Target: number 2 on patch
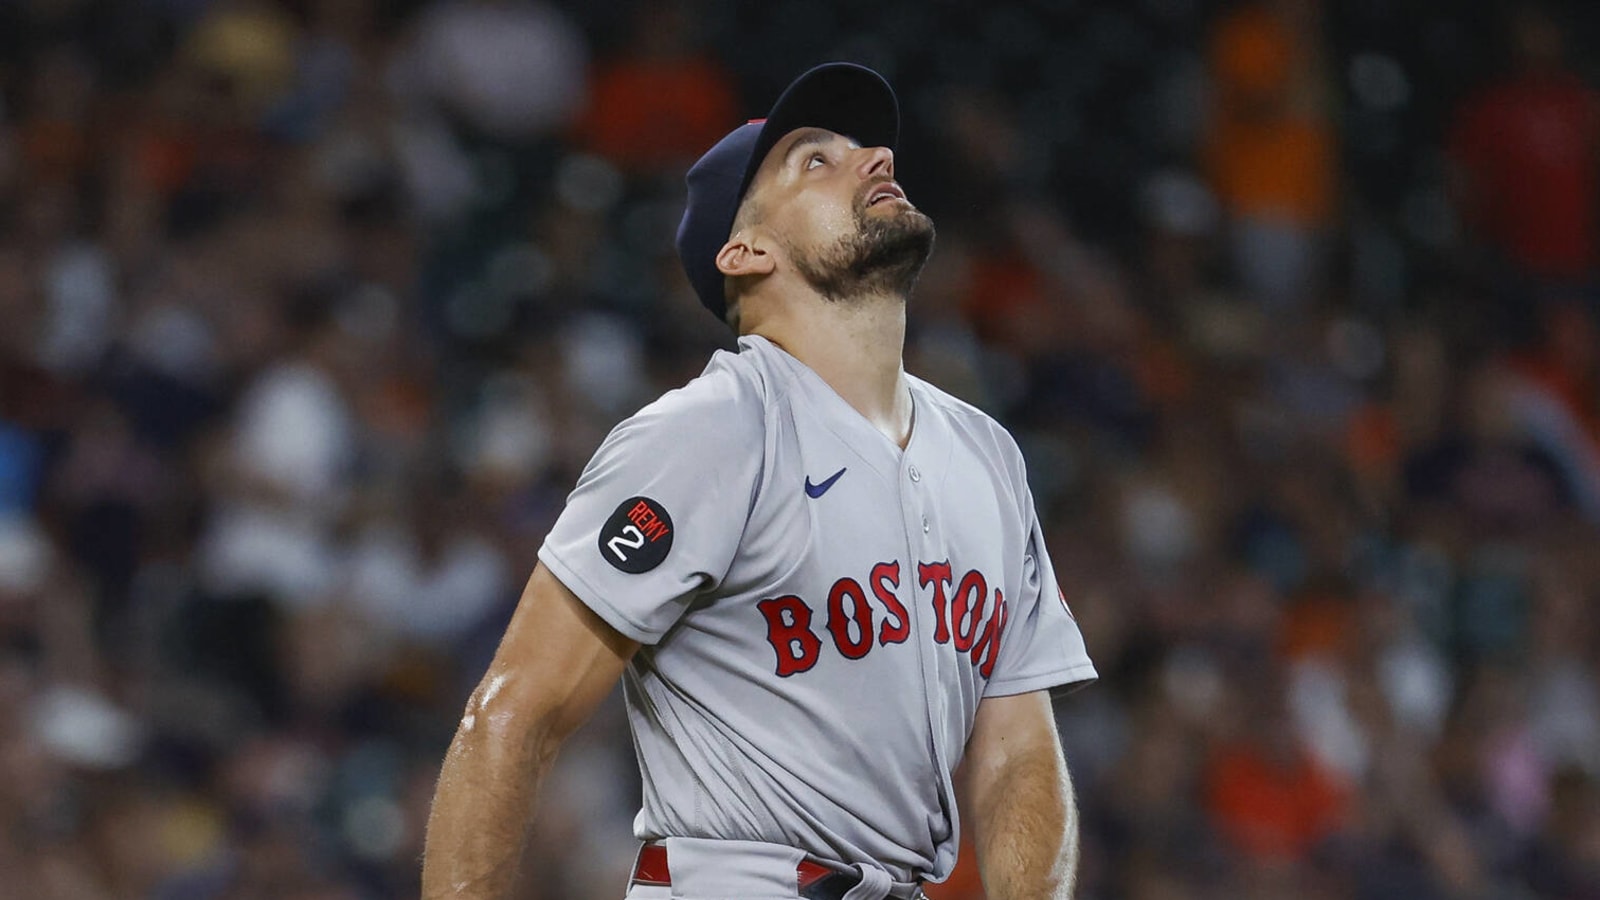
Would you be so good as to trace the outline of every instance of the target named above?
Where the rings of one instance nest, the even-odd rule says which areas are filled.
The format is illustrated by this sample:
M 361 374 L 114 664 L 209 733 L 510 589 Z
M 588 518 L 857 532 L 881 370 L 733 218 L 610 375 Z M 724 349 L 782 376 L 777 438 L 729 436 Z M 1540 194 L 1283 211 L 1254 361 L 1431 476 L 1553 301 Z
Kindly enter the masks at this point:
M 605 522 L 597 536 L 596 553 L 613 568 L 629 574 L 640 574 L 654 569 L 664 561 L 673 543 L 674 531 L 671 519 L 664 506 L 649 497 L 635 496 L 622 502 Z
M 645 542 L 644 534 L 635 525 L 628 525 L 623 530 L 621 534 L 611 538 L 607 543 L 608 549 L 617 556 L 619 560 L 626 562 L 628 558 L 623 548 L 638 549 L 643 547 Z

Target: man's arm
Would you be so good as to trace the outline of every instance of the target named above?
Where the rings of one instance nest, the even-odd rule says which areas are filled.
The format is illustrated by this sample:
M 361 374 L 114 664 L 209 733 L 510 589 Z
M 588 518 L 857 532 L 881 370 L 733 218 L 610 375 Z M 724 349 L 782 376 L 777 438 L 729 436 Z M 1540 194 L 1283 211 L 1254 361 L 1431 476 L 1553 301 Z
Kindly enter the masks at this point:
M 422 878 L 424 900 L 484 900 L 507 897 L 512 889 L 539 787 L 564 740 L 584 722 L 617 681 L 639 644 L 615 632 L 542 565 L 536 567 L 487 673 L 470 698 L 441 770 L 428 824 Z
M 989 900 L 1067 900 L 1072 894 L 1077 865 L 1078 827 L 1076 806 L 1046 690 L 1011 696 L 987 698 L 980 703 L 961 769 L 961 778 L 967 813 L 973 826 L 980 874 Z

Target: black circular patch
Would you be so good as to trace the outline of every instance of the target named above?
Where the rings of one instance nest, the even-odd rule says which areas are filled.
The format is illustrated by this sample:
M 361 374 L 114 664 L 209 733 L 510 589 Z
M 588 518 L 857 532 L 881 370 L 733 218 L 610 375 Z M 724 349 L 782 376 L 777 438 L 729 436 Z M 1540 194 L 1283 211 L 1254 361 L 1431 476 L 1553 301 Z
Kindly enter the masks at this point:
M 638 574 L 652 570 L 664 560 L 672 545 L 674 528 L 670 515 L 661 504 L 647 497 L 637 496 L 624 501 L 604 524 L 598 537 L 598 548 L 601 556 L 614 567 L 624 572 Z

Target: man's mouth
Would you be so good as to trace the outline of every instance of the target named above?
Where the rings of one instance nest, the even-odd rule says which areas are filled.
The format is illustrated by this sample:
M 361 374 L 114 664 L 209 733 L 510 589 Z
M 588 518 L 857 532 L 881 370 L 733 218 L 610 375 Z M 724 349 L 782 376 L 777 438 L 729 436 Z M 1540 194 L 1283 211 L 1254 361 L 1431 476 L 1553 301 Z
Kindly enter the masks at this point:
M 895 182 L 882 182 L 868 191 L 866 198 L 865 205 L 870 207 L 892 200 L 908 201 L 903 190 Z

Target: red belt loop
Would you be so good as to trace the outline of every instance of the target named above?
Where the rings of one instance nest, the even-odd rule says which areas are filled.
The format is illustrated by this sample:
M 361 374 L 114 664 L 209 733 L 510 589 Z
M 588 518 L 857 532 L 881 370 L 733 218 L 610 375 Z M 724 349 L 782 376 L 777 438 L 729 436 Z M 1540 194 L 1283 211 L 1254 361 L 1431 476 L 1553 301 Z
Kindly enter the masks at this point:
M 664 846 L 656 843 L 645 843 L 640 848 L 632 878 L 633 883 L 642 885 L 670 887 L 671 883 L 666 850 Z
M 638 854 L 631 882 L 640 885 L 671 887 L 671 880 L 666 845 L 653 841 L 642 844 Z M 835 873 L 830 869 L 808 860 L 801 860 L 796 867 L 797 886 L 802 889 Z

